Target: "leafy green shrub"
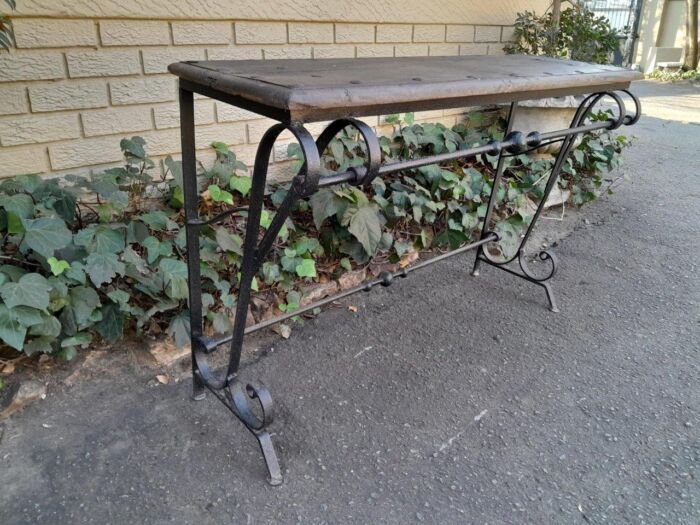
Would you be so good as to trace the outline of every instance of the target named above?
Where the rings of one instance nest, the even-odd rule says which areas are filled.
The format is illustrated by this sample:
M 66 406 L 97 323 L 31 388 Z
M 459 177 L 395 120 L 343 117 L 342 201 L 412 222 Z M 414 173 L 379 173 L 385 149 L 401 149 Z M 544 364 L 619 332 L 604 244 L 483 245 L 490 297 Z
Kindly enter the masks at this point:
M 672 70 L 666 69 L 656 69 L 646 77 L 664 82 L 674 82 L 687 80 L 700 82 L 700 71 L 692 70 L 685 71 L 681 69 Z
M 171 334 L 180 346 L 188 339 L 187 285 L 180 163 L 168 157 L 162 175 L 146 154 L 144 140 L 135 136 L 120 142 L 126 165 L 89 176 L 67 176 L 62 181 L 26 175 L 0 182 L 0 231 L 2 235 L 0 264 L 0 338 L 6 345 L 29 354 L 40 352 L 58 354 L 68 359 L 96 338 L 116 342 L 126 330 Z M 406 253 L 442 246 L 455 247 L 474 238 L 485 213 L 496 158 L 487 155 L 442 166 L 433 165 L 375 180 L 367 192 L 346 185 L 324 190 L 297 204 L 254 283 L 254 290 L 275 310 L 292 311 L 299 306 L 304 285 L 313 281 L 325 282 L 369 261 L 405 262 Z M 246 211 L 239 211 L 220 224 L 202 228 L 200 242 L 204 312 L 207 330 L 220 333 L 230 330 L 241 260 Z M 502 122 L 479 112 L 470 114 L 469 120 L 450 129 L 438 124 L 403 124 L 394 116 L 395 136 L 380 138 L 387 162 L 443 152 L 485 141 L 491 135 L 502 136 Z M 496 215 L 498 231 L 516 233 L 532 216 L 532 200 L 540 197 L 553 160 L 522 155 L 509 159 L 504 188 L 500 188 Z M 572 189 L 577 205 L 596 197 L 602 188 L 604 174 L 619 163 L 619 153 L 627 140 L 604 133 L 588 136 L 567 163 L 561 184 Z M 217 158 L 210 168 L 200 167 L 200 215 L 211 218 L 228 206 L 246 206 L 251 183 L 244 164 L 222 143 L 213 143 Z M 330 145 L 323 158 L 329 171 L 364 163 L 363 147 L 355 135 L 342 132 Z M 277 205 L 284 199 L 288 185 L 281 184 L 266 197 L 262 220 L 263 229 L 270 226 Z M 291 156 L 298 152 L 298 145 L 289 146 Z M 403 123 L 412 122 L 412 115 L 406 115 Z M 504 251 L 514 249 L 505 242 Z
M 10 18 L 6 16 L 0 16 L 0 48 L 7 50 L 14 44 L 14 34 L 12 24 Z M 3 0 L 13 12 L 16 8 L 16 4 L 15 0 Z
M 560 23 L 558 27 L 553 23 L 553 17 L 551 12 L 538 17 L 534 12 L 526 11 L 517 15 L 514 32 L 514 42 L 506 45 L 504 50 L 510 54 L 542 55 L 602 64 L 608 64 L 612 55 L 619 45 L 618 36 L 605 17 L 598 16 L 580 4 L 575 3 L 561 12 Z

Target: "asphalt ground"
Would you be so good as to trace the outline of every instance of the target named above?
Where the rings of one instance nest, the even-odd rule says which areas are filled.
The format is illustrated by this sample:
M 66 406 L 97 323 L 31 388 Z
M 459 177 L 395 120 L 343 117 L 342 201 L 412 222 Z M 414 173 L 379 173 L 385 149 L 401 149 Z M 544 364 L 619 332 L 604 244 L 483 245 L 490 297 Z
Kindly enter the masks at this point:
M 254 438 L 212 397 L 198 404 L 190 401 L 190 380 L 161 385 L 153 380 L 153 369 L 126 363 L 71 386 L 51 386 L 48 397 L 0 424 L 0 524 L 155 523 L 492 523 L 700 523 L 700 389 L 698 385 L 700 326 L 698 263 L 700 244 L 700 90 L 689 86 L 637 83 L 646 114 L 631 132 L 639 137 L 620 170 L 631 178 L 612 195 L 584 208 L 554 247 L 562 265 L 553 282 L 561 313 L 550 313 L 542 289 L 486 265 L 478 278 L 469 276 L 473 255 L 460 256 L 430 267 L 391 287 L 350 299 L 358 312 L 332 308 L 295 331 L 289 340 L 266 339 L 248 352 L 242 378 L 261 380 L 268 386 L 278 407 L 273 436 L 285 473 L 285 483 L 277 488 L 265 484 L 265 470 Z M 557 221 L 545 220 L 545 227 L 556 231 Z

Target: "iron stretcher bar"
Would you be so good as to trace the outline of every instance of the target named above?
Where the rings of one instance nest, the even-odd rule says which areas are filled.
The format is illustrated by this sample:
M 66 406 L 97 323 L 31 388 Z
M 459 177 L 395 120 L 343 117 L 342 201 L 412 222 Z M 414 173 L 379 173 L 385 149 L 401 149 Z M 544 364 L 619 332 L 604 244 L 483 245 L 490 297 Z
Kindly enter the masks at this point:
M 246 327 L 244 333 L 246 335 L 260 330 L 336 301 L 361 291 L 369 291 L 377 285 L 389 286 L 395 277 L 405 277 L 410 273 L 459 254 L 476 248 L 487 243 L 498 241 L 500 237 L 495 233 L 491 233 L 482 239 L 440 255 L 420 262 L 396 272 L 382 272 L 379 277 L 352 288 L 346 290 L 332 296 L 315 302 L 283 315 Z M 218 339 L 203 336 L 200 340 L 206 353 L 211 353 L 220 345 L 230 342 L 233 335 L 228 335 Z

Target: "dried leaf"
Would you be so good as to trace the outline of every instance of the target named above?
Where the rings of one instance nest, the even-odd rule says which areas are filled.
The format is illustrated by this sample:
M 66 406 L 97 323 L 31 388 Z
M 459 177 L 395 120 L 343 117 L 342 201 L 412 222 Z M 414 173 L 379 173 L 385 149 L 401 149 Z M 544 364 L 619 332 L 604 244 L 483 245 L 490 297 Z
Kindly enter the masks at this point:
M 161 375 L 157 375 L 156 378 L 160 384 L 168 384 L 170 380 L 169 376 L 167 375 L 159 374 Z
M 349 305 L 348 308 L 351 312 L 356 313 L 358 311 L 358 307 L 357 306 Z

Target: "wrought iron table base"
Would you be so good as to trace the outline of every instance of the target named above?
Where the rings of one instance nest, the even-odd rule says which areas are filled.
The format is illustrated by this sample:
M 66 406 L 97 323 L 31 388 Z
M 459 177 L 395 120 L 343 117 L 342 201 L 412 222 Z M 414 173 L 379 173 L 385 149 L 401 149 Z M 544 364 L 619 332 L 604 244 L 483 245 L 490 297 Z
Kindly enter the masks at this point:
M 376 285 L 390 286 L 397 277 L 405 278 L 411 272 L 472 249 L 478 250 L 471 275 L 478 275 L 481 261 L 545 288 L 551 311 L 558 311 L 549 281 L 556 273 L 557 263 L 554 254 L 546 250 L 539 253 L 539 259 L 550 263 L 550 272 L 540 277 L 529 269 L 525 261 L 524 248 L 578 135 L 582 133 L 634 124 L 640 117 L 640 103 L 634 95 L 623 89 L 635 104 L 635 115 L 627 115 L 622 97 L 617 92 L 601 92 L 590 95 L 584 99 L 568 129 L 544 133 L 532 132 L 526 135 L 511 128 L 517 104 L 511 103 L 506 132 L 502 141 L 493 140 L 483 145 L 434 156 L 382 165 L 378 138 L 370 127 L 361 121 L 349 118 L 333 121 L 315 141 L 302 124 L 275 124 L 263 136 L 256 155 L 243 251 L 240 283 L 233 332 L 218 339 L 203 335 L 200 266 L 199 235 L 201 228 L 217 223 L 242 209 L 232 208 L 209 220 L 198 218 L 198 192 L 196 176 L 193 93 L 198 92 L 226 102 L 232 102 L 224 95 L 180 79 L 180 92 L 183 174 L 187 243 L 193 382 L 193 399 L 203 399 L 207 388 L 232 412 L 257 439 L 269 473 L 268 481 L 274 486 L 283 482 L 282 473 L 268 429 L 273 420 L 271 396 L 265 386 L 242 382 L 238 376 L 243 340 L 245 335 L 361 291 L 369 291 Z M 360 186 L 368 186 L 375 177 L 446 161 L 475 156 L 481 154 L 498 154 L 499 158 L 480 238 L 475 242 L 395 272 L 383 272 L 375 279 L 275 318 L 245 327 L 252 282 L 296 202 L 311 195 L 320 188 L 344 183 Z M 515 256 L 498 261 L 487 251 L 487 245 L 501 240 L 490 228 L 507 157 L 524 153 L 555 142 L 562 144 L 545 187 L 543 197 L 521 241 Z M 259 239 L 262 207 L 270 154 L 279 134 L 288 129 L 299 143 L 304 156 L 304 164 L 292 181 L 289 191 L 263 236 Z M 367 155 L 365 165 L 322 177 L 320 157 L 334 136 L 347 126 L 355 128 L 365 143 Z M 217 377 L 209 368 L 206 356 L 225 343 L 230 343 L 229 363 L 225 374 Z M 585 123 L 592 110 L 606 96 L 617 104 L 617 116 L 604 121 Z M 516 259 L 519 265 L 519 271 L 508 266 Z

